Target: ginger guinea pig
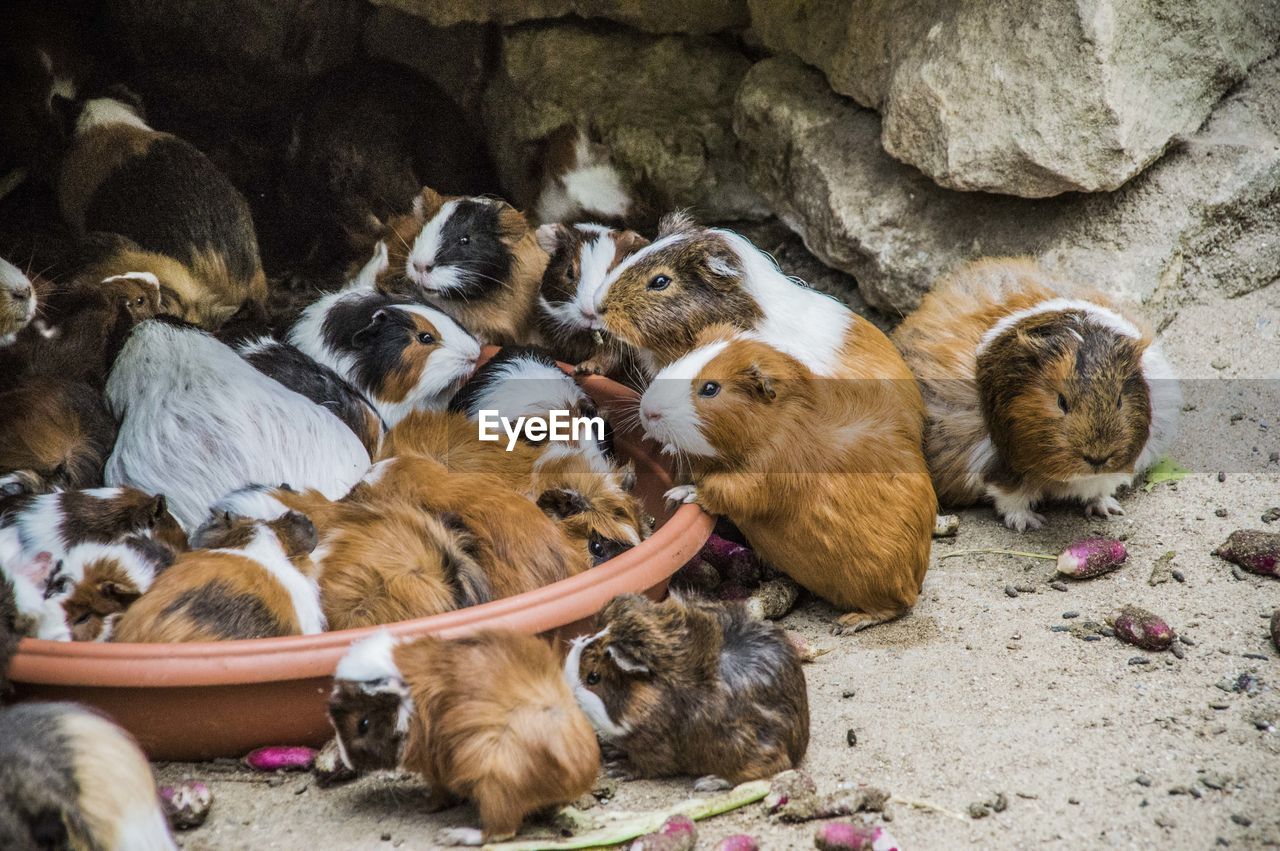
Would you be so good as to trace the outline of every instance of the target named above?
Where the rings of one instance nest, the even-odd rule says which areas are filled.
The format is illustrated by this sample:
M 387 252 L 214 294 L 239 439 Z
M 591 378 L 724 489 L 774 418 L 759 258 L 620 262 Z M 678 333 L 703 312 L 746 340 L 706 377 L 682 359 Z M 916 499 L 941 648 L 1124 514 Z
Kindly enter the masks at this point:
M 147 759 L 131 736 L 95 711 L 71 703 L 24 703 L 0 711 L 0 846 L 11 851 L 36 851 L 40 849 L 101 849 L 105 851 L 169 851 L 176 850 Z
M 152 495 L 133 487 L 103 487 L 92 489 L 25 495 L 7 501 L 0 517 L 0 530 L 11 530 L 25 553 L 30 557 L 40 552 L 49 552 L 55 561 L 66 557 L 70 549 L 82 544 L 117 544 L 132 536 L 150 537 L 176 551 L 187 548 L 186 536 L 169 509 L 165 495 Z
M 356 770 L 402 769 L 420 775 L 430 787 L 429 809 L 443 809 L 458 799 L 473 800 L 479 811 L 481 829 L 444 830 L 436 840 L 447 845 L 477 845 L 514 836 L 529 813 L 569 803 L 589 791 L 599 770 L 600 752 L 592 727 L 574 702 L 553 650 L 539 638 L 492 631 L 451 640 L 428 637 L 401 643 L 384 631 L 354 644 L 338 665 L 329 710 L 344 764 Z
M 630 374 L 635 371 L 635 353 L 629 346 L 604 332 L 595 305 L 595 292 L 603 284 L 608 273 L 628 256 L 648 244 L 648 240 L 633 231 L 616 230 L 594 224 L 544 224 L 537 229 L 538 241 L 550 258 L 541 283 L 539 298 L 539 325 L 541 336 L 557 357 L 576 365 L 579 373 L 599 373 L 635 382 L 639 376 Z
M 117 642 L 192 642 L 276 637 L 324 632 L 326 626 L 315 581 L 303 573 L 302 567 L 309 567 L 310 554 L 316 545 L 316 530 L 308 519 L 292 511 L 272 521 L 223 516 L 203 525 L 191 543 L 197 548 L 183 554 L 153 582 L 152 587 L 118 617 L 111 640 Z
M 191 289 L 169 288 L 164 294 L 165 311 L 207 328 L 218 328 L 248 300 L 262 303 L 266 296 L 266 279 L 260 262 L 256 233 L 247 202 L 212 162 L 189 142 L 148 127 L 136 101 L 101 96 L 78 103 L 71 109 L 75 123 L 70 147 L 63 160 L 58 185 L 59 200 L 65 217 L 79 236 L 102 230 L 132 239 L 142 251 L 170 258 L 189 269 Z
M 648 435 L 687 464 L 691 483 L 670 490 L 669 500 L 695 502 L 711 513 L 726 516 L 743 532 L 758 556 L 846 613 L 837 619 L 836 632 L 852 631 L 900 616 L 915 603 L 928 563 L 937 504 L 920 446 L 917 412 L 899 405 L 898 390 L 885 381 L 836 381 L 820 379 L 802 362 L 752 335 L 723 326 L 704 331 L 691 352 L 660 371 L 640 401 L 640 419 Z
M 415 409 L 442 410 L 458 387 L 473 374 L 480 357 L 480 343 L 445 312 L 373 291 L 367 274 L 360 275 L 344 290 L 325 296 L 306 308 L 288 334 L 290 344 L 335 372 L 369 397 L 389 427 Z M 385 260 L 385 246 L 380 246 L 380 256 Z
M 0 483 L 16 473 L 32 483 L 31 487 L 43 492 L 55 489 L 74 489 L 95 487 L 102 485 L 105 462 L 115 442 L 117 426 L 98 390 L 84 382 L 47 376 L 32 376 L 8 392 L 0 393 L 0 478 Z
M 390 248 L 390 267 L 377 278 L 379 290 L 420 300 L 446 311 L 483 343 L 501 345 L 537 342 L 537 297 L 547 258 L 526 218 L 508 203 L 489 197 L 447 197 L 425 187 L 414 202 L 411 214 L 391 220 L 383 240 Z
M 153 539 L 134 536 L 115 544 L 83 543 L 70 548 L 50 579 L 48 592 L 62 605 L 72 641 L 109 641 L 116 622 L 124 611 L 150 588 L 159 574 L 173 563 L 175 556 L 172 550 Z
M 1086 515 L 1104 518 L 1124 513 L 1113 493 L 1160 459 L 1174 437 L 1181 401 L 1178 383 L 1151 330 L 1100 293 L 1051 275 L 1029 259 L 993 259 L 975 262 L 940 282 L 896 331 L 895 340 L 920 381 L 927 407 L 925 447 L 938 496 L 945 506 L 963 506 L 990 499 L 1008 527 L 1020 531 L 1039 528 L 1045 519 L 1033 509 L 1044 500 L 1067 499 L 1084 503 Z
M 17 339 L 19 332 L 26 328 L 35 316 L 37 307 L 37 298 L 35 288 L 32 282 L 22 270 L 0 257 L 0 347 L 11 345 Z
M 697 776 L 699 792 L 768 777 L 799 765 L 808 747 L 810 719 L 805 678 L 797 651 L 780 626 L 751 617 L 742 603 L 722 603 L 672 597 L 658 604 L 642 596 L 626 594 L 612 600 L 597 618 L 598 633 L 574 639 L 565 663 L 565 674 L 578 702 L 605 743 L 621 751 L 638 777 Z

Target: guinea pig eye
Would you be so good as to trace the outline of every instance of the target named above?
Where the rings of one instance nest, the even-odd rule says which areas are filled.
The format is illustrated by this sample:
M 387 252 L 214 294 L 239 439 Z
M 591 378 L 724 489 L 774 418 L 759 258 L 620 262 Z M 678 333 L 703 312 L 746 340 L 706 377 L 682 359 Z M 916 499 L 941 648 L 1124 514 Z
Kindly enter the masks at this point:
M 370 720 L 367 716 L 361 718 L 357 725 L 357 733 L 360 735 L 365 735 L 369 732 L 370 724 Z
M 598 539 L 592 539 L 589 543 L 589 550 L 592 556 L 599 557 L 605 554 L 605 548 L 603 542 Z
M 88 611 L 82 614 L 74 621 L 73 626 L 84 626 L 89 622 L 92 616 Z
M 584 682 L 588 685 L 597 685 L 600 681 L 600 674 L 596 671 L 591 671 L 586 677 Z
M 458 239 L 458 245 L 463 246 L 469 245 L 470 241 L 470 237 L 464 235 Z
M 715 396 L 720 392 L 721 386 L 719 383 L 712 381 L 706 381 L 700 388 L 698 392 L 699 396 L 710 398 Z
M 577 274 L 576 269 L 571 265 L 569 265 L 566 270 L 566 280 L 570 282 L 576 280 Z
M 417 340 L 420 344 L 427 345 L 431 345 L 435 344 L 436 340 L 435 336 L 428 332 L 422 332 L 417 335 Z
M 145 297 L 139 295 L 134 301 L 135 304 L 140 306 L 145 304 Z
M 1069 413 L 1069 407 L 1064 395 L 1062 393 L 1058 394 L 1057 403 L 1059 408 L 1064 414 Z
M 666 275 L 657 275 L 650 280 L 647 286 L 649 290 L 659 291 L 664 290 L 668 287 L 672 280 Z

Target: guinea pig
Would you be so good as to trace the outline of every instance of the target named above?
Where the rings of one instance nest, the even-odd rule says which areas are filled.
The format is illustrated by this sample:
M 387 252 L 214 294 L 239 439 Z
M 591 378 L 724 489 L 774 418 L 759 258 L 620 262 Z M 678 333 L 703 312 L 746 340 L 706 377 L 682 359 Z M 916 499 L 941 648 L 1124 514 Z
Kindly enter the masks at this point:
M 220 522 L 206 523 L 191 543 L 198 548 L 180 555 L 118 619 L 110 640 L 117 642 L 190 642 L 245 639 L 317 634 L 326 629 L 316 582 L 298 568 L 307 564 L 317 542 L 316 530 L 308 519 L 292 511 L 272 521 L 223 516 Z
M 35 288 L 32 282 L 22 270 L 0 257 L 0 347 L 11 345 L 17 338 L 19 333 L 28 326 L 36 314 L 37 300 Z
M 306 308 L 289 332 L 288 341 L 311 358 L 332 369 L 369 397 L 387 425 L 393 425 L 416 408 L 442 410 L 456 389 L 474 372 L 480 357 L 480 343 L 448 315 L 436 309 L 378 293 L 368 285 L 368 275 L 360 275 L 343 291 L 325 296 Z M 378 256 L 386 260 L 385 245 Z
M 0 847 L 20 851 L 55 848 L 98 849 L 105 851 L 166 851 L 177 848 L 171 836 L 147 758 L 130 735 L 93 710 L 70 703 L 24 703 L 0 711 Z
M 116 622 L 124 611 L 150 588 L 157 576 L 174 562 L 175 554 L 168 547 L 150 538 L 132 536 L 117 544 L 82 543 L 70 548 L 48 583 L 49 593 L 61 604 L 72 641 L 109 641 Z
M 267 336 L 244 341 L 237 346 L 238 353 L 259 371 L 293 391 L 330 410 L 358 436 L 371 457 L 377 454 L 386 426 L 374 406 L 363 394 L 330 368 L 309 357 L 294 346 Z
M 822 381 L 801 361 L 755 336 L 721 325 L 704 330 L 691 352 L 660 371 L 641 398 L 639 413 L 644 430 L 668 452 L 685 461 L 690 482 L 668 491 L 668 500 L 696 504 L 735 523 L 761 558 L 847 614 L 838 617 L 835 632 L 852 631 L 901 616 L 914 604 L 927 568 L 937 505 L 920 445 L 919 410 L 905 407 L 891 381 Z
M 477 845 L 513 836 L 529 813 L 570 802 L 590 790 L 600 766 L 600 750 L 590 724 L 575 704 L 552 648 L 536 637 L 490 631 L 451 640 L 428 637 L 400 643 L 385 631 L 354 644 L 338 665 L 328 709 L 344 764 L 356 770 L 402 769 L 420 775 L 430 787 L 428 808 L 441 809 L 459 798 L 473 801 L 478 807 L 482 829 L 455 829 L 442 832 L 436 840 L 447 845 Z
M 648 244 L 648 240 L 633 231 L 616 230 L 595 224 L 544 224 L 536 231 L 538 242 L 550 258 L 541 283 L 539 295 L 539 333 L 557 357 L 576 365 L 578 374 L 602 374 L 632 382 L 636 381 L 635 353 L 628 345 L 600 331 L 594 298 L 596 289 L 603 285 L 606 275 L 628 256 Z
M 537 294 L 548 259 L 524 215 L 503 200 L 486 197 L 446 197 L 426 187 L 415 200 L 410 214 L 391 220 L 382 239 L 389 247 L 390 267 L 378 277 L 378 288 L 384 292 L 419 299 L 447 312 L 484 344 L 537 343 Z
M 388 504 L 407 504 L 438 515 L 455 515 L 476 540 L 472 552 L 485 569 L 494 598 L 506 597 L 540 588 L 588 569 L 592 565 L 587 550 L 578 546 L 528 498 L 505 487 L 500 479 L 488 475 L 452 470 L 428 457 L 407 455 L 379 462 L 350 494 L 347 500 L 373 506 Z
M 332 411 L 289 389 L 260 372 L 206 332 L 159 318 L 144 322 L 133 330 L 107 379 L 107 406 L 120 422 L 119 436 L 106 466 L 105 479 L 110 484 L 125 484 L 168 495 L 170 509 L 185 529 L 193 529 L 205 519 L 212 504 L 223 495 L 249 484 L 287 482 L 298 488 L 316 488 L 330 498 L 342 498 L 370 467 L 370 457 L 358 438 Z
M 577 700 L 604 742 L 620 751 L 638 777 L 697 776 L 696 790 L 705 791 L 763 778 L 798 766 L 807 751 L 810 723 L 806 684 L 798 653 L 781 626 L 753 618 L 742 603 L 723 603 L 673 597 L 657 604 L 640 595 L 626 594 L 612 600 L 597 618 L 598 633 L 574 639 L 563 670 Z
M 40 490 L 75 489 L 101 486 L 106 459 L 115 443 L 117 426 L 98 390 L 84 382 L 48 376 L 32 376 L 8 392 L 0 393 L 0 475 L 22 473 Z
M 1083 502 L 1087 516 L 1105 518 L 1124 513 L 1113 493 L 1161 458 L 1174 436 L 1181 400 L 1178 383 L 1151 330 L 1103 294 L 1049 274 L 1030 259 L 980 260 L 943 279 L 896 331 L 894 338 L 919 380 L 928 409 L 924 448 L 941 503 L 963 507 L 989 498 L 1007 526 L 1018 531 L 1040 528 L 1045 518 L 1034 510 L 1044 500 L 1065 499 Z
M 174 550 L 186 550 L 187 539 L 177 521 L 168 509 L 168 501 L 164 495 L 153 495 L 131 487 L 104 487 L 83 490 L 24 495 L 6 502 L 0 518 L 0 530 L 11 529 L 24 552 L 29 556 L 48 551 L 56 561 L 65 558 L 71 549 L 82 544 L 117 544 L 134 535 L 151 538 Z
M 538 144 L 530 163 L 530 185 L 527 191 L 536 220 L 541 223 L 563 223 L 600 222 L 619 225 L 632 219 L 639 207 L 625 182 L 611 161 L 608 150 L 604 145 L 592 140 L 584 128 L 570 122 L 554 130 Z
M 0 625 L 12 631 L 7 639 L 26 637 L 57 641 L 69 641 L 71 637 L 61 605 L 47 593 L 48 582 L 57 565 L 49 552 L 41 552 L 29 557 L 24 553 L 13 529 L 0 529 L 0 607 L 9 610 L 12 622 L 11 626 Z M 0 671 L 0 685 L 4 685 L 3 671 Z
M 423 185 L 434 186 L 447 193 L 489 194 L 498 191 L 497 180 L 484 143 L 450 95 L 415 70 L 397 63 L 364 58 L 323 73 L 310 84 L 292 120 L 291 139 L 287 148 L 281 187 L 285 210 L 312 234 L 313 247 L 346 243 L 349 250 L 366 253 L 390 218 L 409 213 L 413 199 Z
M 248 300 L 265 302 L 267 282 L 260 262 L 256 234 L 247 202 L 211 161 L 191 144 L 171 134 L 152 130 L 142 117 L 140 105 L 119 97 L 95 97 L 67 107 L 73 123 L 70 146 L 64 157 L 57 187 L 63 214 L 79 237 L 97 230 L 119 234 L 133 241 L 143 251 L 171 258 L 190 270 L 191 289 L 176 290 L 174 280 L 164 294 L 165 311 L 208 328 L 218 328 Z

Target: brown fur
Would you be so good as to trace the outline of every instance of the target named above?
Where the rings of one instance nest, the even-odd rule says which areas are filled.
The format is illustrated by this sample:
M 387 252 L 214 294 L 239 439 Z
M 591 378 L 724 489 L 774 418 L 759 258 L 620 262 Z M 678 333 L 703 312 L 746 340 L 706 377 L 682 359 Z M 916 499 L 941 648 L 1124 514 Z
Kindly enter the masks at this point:
M 689 462 L 698 502 L 711 513 L 728 516 L 742 531 L 762 558 L 845 612 L 836 629 L 854 630 L 902 615 L 915 603 L 928 564 L 936 501 L 921 451 L 917 410 L 902 403 L 901 382 L 817 380 L 802 363 L 763 343 L 737 337 L 690 382 L 689 392 L 703 425 L 702 432 L 716 452 L 714 457 L 693 456 Z M 723 389 L 711 399 L 698 396 L 698 390 L 708 379 L 720 382 Z M 698 338 L 701 345 L 725 338 L 732 330 L 712 328 Z
M 82 576 L 62 603 L 73 641 L 98 641 L 107 639 L 119 615 L 149 589 L 154 578 L 172 563 L 175 555 L 168 547 L 146 539 L 132 538 L 127 540 L 121 548 L 130 551 L 141 569 L 137 579 L 128 572 L 122 558 L 128 558 L 130 554 L 117 552 L 103 553 L 81 565 Z M 77 558 L 74 549 L 67 558 Z
M 753 619 L 741 604 L 671 598 L 656 604 L 639 595 L 622 595 L 608 604 L 597 619 L 597 628 L 608 631 L 585 643 L 575 672 L 571 659 L 566 673 L 601 700 L 612 723 L 627 728 L 621 737 L 605 734 L 609 744 L 625 753 L 631 769 L 644 778 L 678 775 L 713 776 L 735 783 L 764 778 L 799 765 L 807 749 L 810 728 L 807 690 L 799 656 L 780 626 Z
M 27 380 L 10 392 L 0 394 L 0 475 L 22 470 L 42 490 L 95 487 L 102 484 L 105 462 L 115 442 L 116 423 L 107 410 L 99 392 L 88 384 L 51 377 Z
M 115 494 L 104 498 L 81 491 L 67 491 L 50 495 L 32 495 L 21 497 L 6 505 L 5 517 L 20 515 L 36 499 L 57 501 L 62 518 L 58 528 L 59 542 L 41 542 L 41 547 L 53 550 L 57 544 L 65 549 L 84 543 L 116 543 L 132 535 L 140 535 L 150 537 L 174 550 L 186 550 L 187 538 L 174 517 L 168 511 L 164 495 L 154 495 L 126 486 L 115 489 Z

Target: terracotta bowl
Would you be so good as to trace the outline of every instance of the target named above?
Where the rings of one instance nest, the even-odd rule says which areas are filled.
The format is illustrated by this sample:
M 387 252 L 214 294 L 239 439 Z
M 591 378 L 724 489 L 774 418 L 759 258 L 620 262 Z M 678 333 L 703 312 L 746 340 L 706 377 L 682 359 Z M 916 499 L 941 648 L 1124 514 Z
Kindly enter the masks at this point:
M 331 737 L 325 706 L 336 664 L 352 642 L 375 631 L 371 628 L 285 638 L 191 644 L 104 644 L 55 642 L 25 639 L 9 671 L 19 700 L 71 700 L 97 707 L 131 732 L 154 760 L 198 760 L 240 756 L 263 745 L 302 744 L 317 746 Z M 390 630 L 401 637 L 434 634 L 453 637 L 493 627 L 543 635 L 562 643 L 588 630 L 590 618 L 616 594 L 628 592 L 664 593 L 668 578 L 700 549 L 712 530 L 713 518 L 689 504 L 668 515 L 662 495 L 670 485 L 670 472 L 654 445 L 636 433 L 620 429 L 615 437 L 619 454 L 635 462 L 639 496 L 660 527 L 639 546 L 587 572 L 528 593 L 461 610 L 391 625 Z M 590 395 L 606 410 L 635 397 L 634 392 L 607 379 L 592 377 L 582 383 Z

